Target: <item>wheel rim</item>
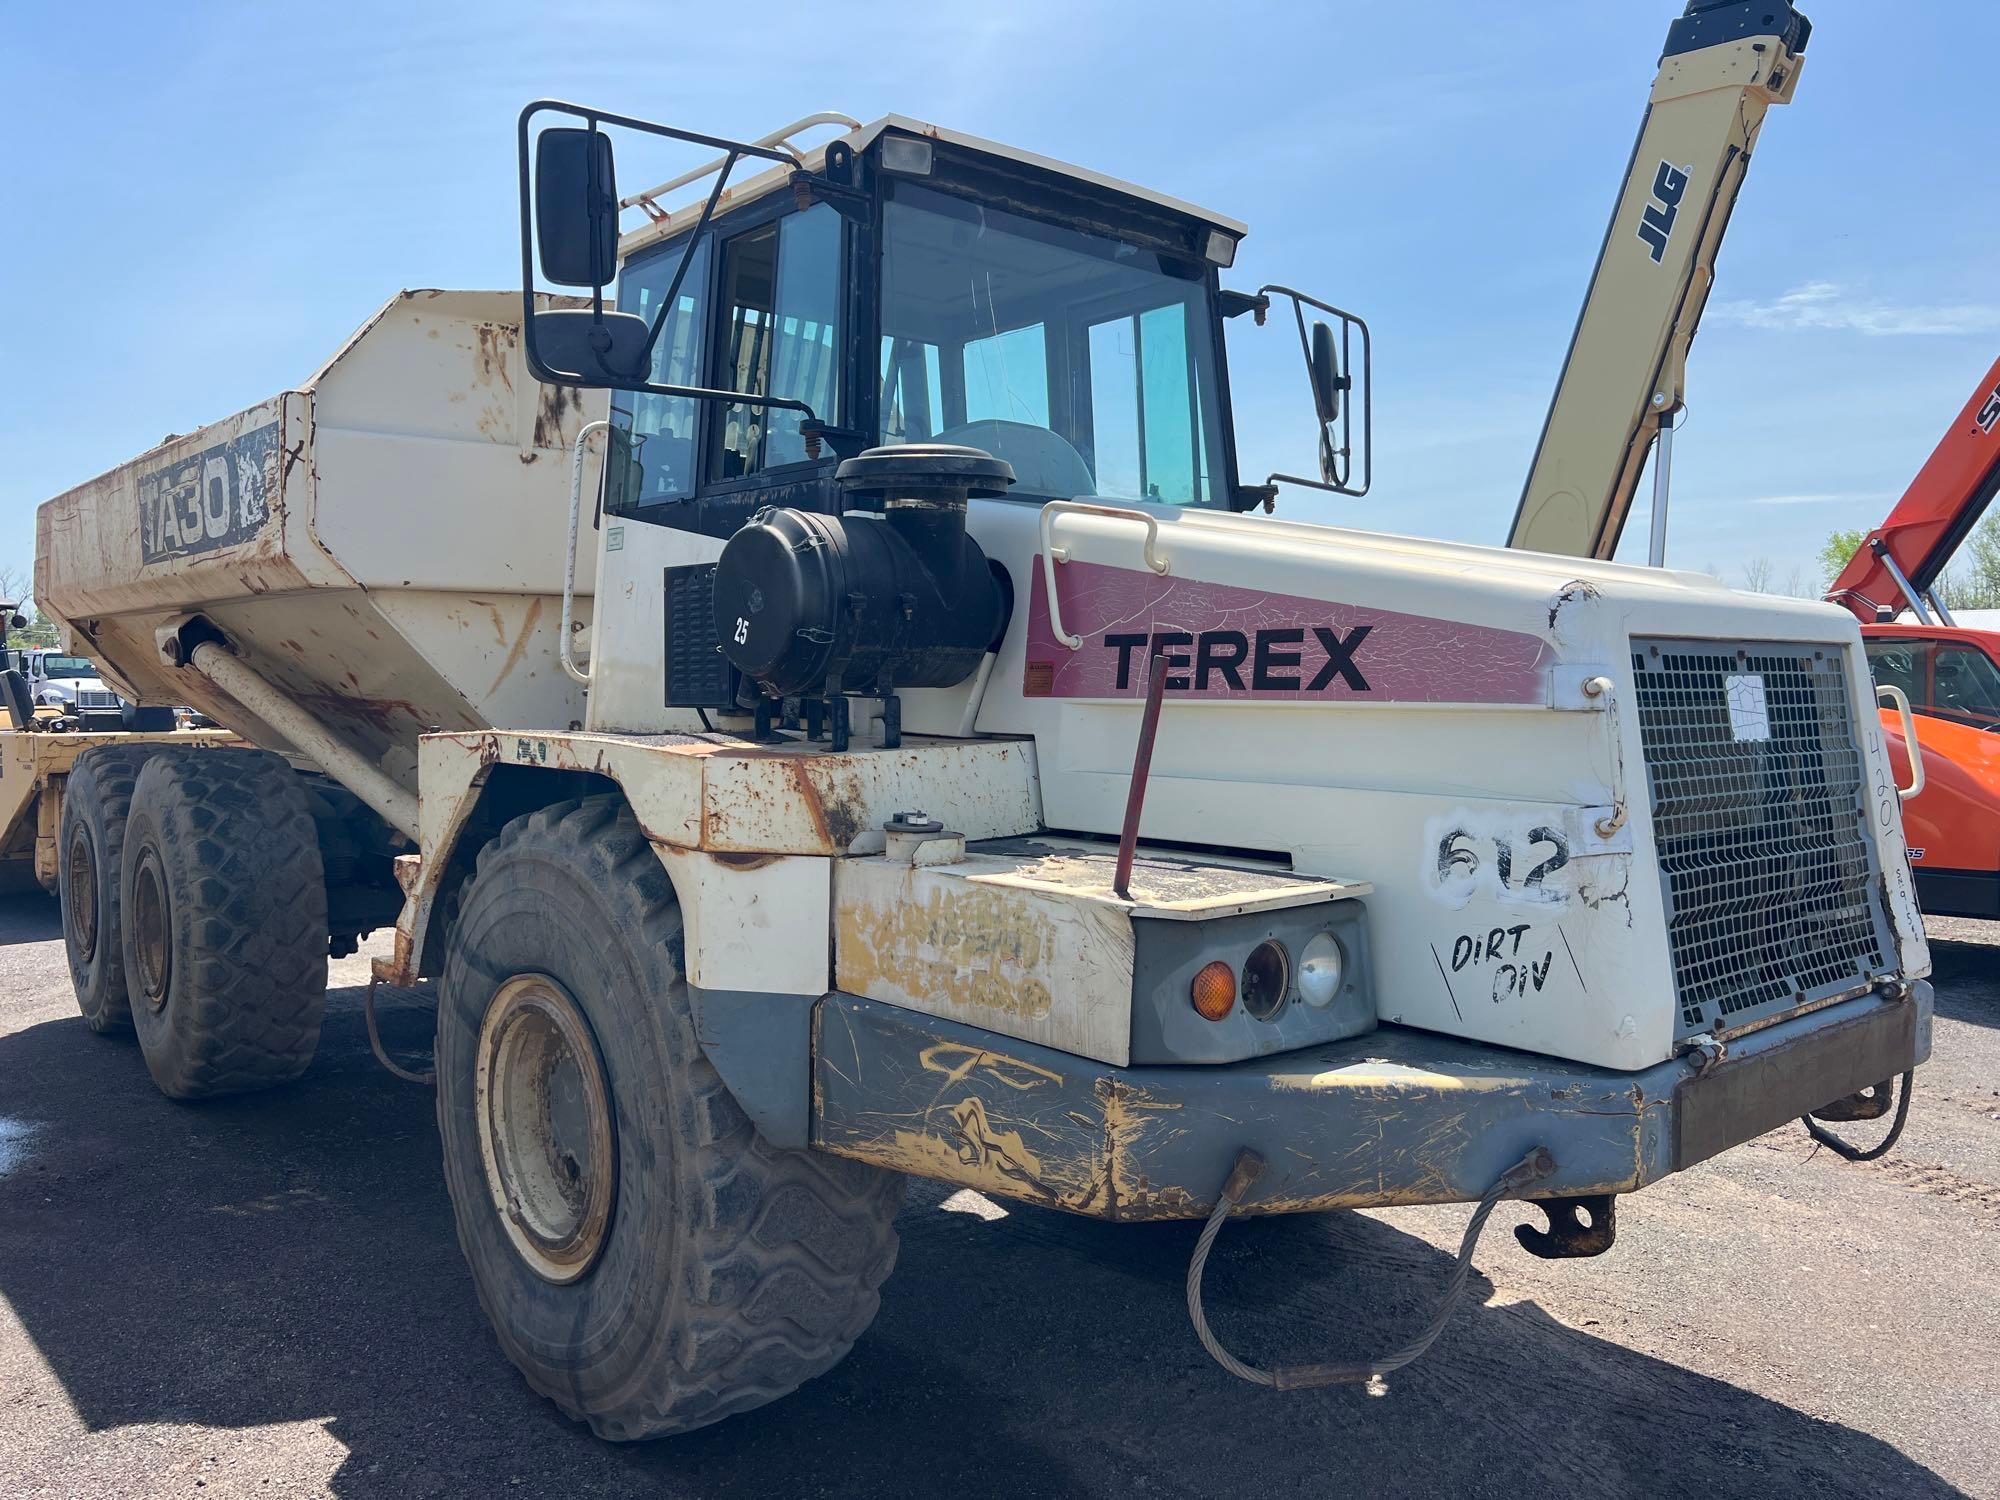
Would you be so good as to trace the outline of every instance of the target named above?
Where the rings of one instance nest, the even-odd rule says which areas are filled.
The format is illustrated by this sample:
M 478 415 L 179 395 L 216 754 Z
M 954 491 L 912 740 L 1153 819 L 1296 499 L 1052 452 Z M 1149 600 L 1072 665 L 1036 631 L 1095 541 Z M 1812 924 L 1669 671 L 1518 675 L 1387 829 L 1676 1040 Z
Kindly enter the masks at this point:
M 163 870 L 156 849 L 146 848 L 135 864 L 131 908 L 127 916 L 133 935 L 133 951 L 141 992 L 148 1006 L 156 1013 L 165 1006 L 172 976 L 171 912 Z
M 613 1115 L 603 1068 L 590 1028 L 572 998 L 556 981 L 538 973 L 509 978 L 493 997 L 481 1027 L 475 1077 L 475 1110 L 488 1189 L 511 1241 L 531 1270 L 548 1282 L 567 1283 L 585 1275 L 600 1254 L 609 1229 L 616 1188 Z
M 70 931 L 78 958 L 87 964 L 95 959 L 98 933 L 98 897 L 94 851 L 87 831 L 81 825 L 73 831 L 65 862 L 65 879 Z

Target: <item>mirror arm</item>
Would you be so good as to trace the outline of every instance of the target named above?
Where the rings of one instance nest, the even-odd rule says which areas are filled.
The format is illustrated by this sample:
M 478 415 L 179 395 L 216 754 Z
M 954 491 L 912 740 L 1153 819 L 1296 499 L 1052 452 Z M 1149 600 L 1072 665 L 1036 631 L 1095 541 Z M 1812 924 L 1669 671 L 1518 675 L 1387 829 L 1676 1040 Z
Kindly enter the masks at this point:
M 1220 314 L 1225 320 L 1232 319 L 1247 312 L 1254 313 L 1257 326 L 1263 326 L 1270 307 L 1269 296 L 1222 289 L 1218 294 Z
M 671 310 L 676 306 L 681 287 L 699 246 L 702 235 L 708 226 L 738 157 L 736 151 L 730 151 L 721 165 L 713 188 L 693 229 L 688 235 L 679 266 L 661 302 L 640 357 L 639 370 L 651 369 L 653 353 Z
M 1361 317 L 1285 285 L 1267 284 L 1259 288 L 1257 296 L 1268 300 L 1272 293 L 1292 300 L 1303 354 L 1310 379 L 1312 370 L 1311 344 L 1302 310 L 1307 304 L 1340 320 L 1342 347 L 1340 388 L 1351 393 L 1354 389 L 1351 329 L 1360 328 L 1362 381 L 1364 385 L 1362 451 L 1363 474 L 1359 486 L 1352 485 L 1351 402 L 1343 403 L 1338 421 L 1342 439 L 1336 446 L 1331 423 L 1320 423 L 1319 443 L 1323 473 L 1319 480 L 1276 473 L 1269 476 L 1265 485 L 1293 484 L 1356 497 L 1366 496 L 1372 484 L 1372 343 L 1367 323 Z
M 594 133 L 604 123 L 722 151 L 727 158 L 690 237 L 673 287 L 676 294 L 698 238 L 710 221 L 735 161 L 748 155 L 799 170 L 803 160 L 794 150 L 734 141 L 546 98 L 529 102 L 517 118 L 517 146 L 522 270 L 524 342 L 531 367 L 540 379 L 545 368 L 536 356 L 533 335 L 535 296 L 530 124 L 534 116 L 545 111 L 581 119 Z M 668 309 L 674 304 L 670 300 L 663 303 L 660 315 L 650 331 L 643 358 L 648 366 Z M 592 288 L 593 322 L 603 321 L 602 285 Z M 618 388 L 685 394 L 679 389 L 634 382 Z

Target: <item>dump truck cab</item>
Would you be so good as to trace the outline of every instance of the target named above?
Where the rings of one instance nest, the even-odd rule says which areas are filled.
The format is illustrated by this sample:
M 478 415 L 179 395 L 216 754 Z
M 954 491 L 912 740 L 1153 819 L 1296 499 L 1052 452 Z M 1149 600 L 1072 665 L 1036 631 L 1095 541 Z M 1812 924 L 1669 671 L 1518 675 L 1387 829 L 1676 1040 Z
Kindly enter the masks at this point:
M 678 1432 L 774 1398 L 841 1358 L 875 1312 L 906 1174 L 1102 1220 L 1207 1219 L 1189 1280 L 1195 1332 L 1232 1369 L 1279 1385 L 1369 1380 L 1413 1355 L 1261 1373 L 1226 1355 L 1200 1312 L 1200 1266 L 1229 1215 L 1452 1202 L 1478 1204 L 1462 1256 L 1502 1197 L 1542 1203 L 1541 1254 L 1599 1254 L 1612 1243 L 1615 1199 L 1799 1115 L 1871 1119 L 1929 1050 L 1928 962 L 1856 624 L 1837 609 L 1737 594 L 1704 577 L 1305 524 L 1262 513 L 1288 483 L 1353 495 L 1369 487 L 1369 331 L 1354 315 L 1284 288 L 1232 284 L 1240 223 L 1088 170 L 899 117 L 741 143 L 544 100 L 520 117 L 522 295 L 404 294 L 308 384 L 45 504 L 36 595 L 139 689 L 193 703 L 266 748 L 158 757 L 76 812 L 120 869 L 129 1017 L 161 1086 L 184 1097 L 283 1081 L 309 1059 L 326 948 L 388 919 L 356 894 L 379 864 L 402 897 L 381 981 L 435 984 L 440 1135 L 461 1242 L 500 1342 L 533 1385 L 608 1437 Z M 1296 360 L 1315 474 L 1245 480 L 1235 455 L 1225 328 Z M 611 131 L 647 132 L 722 153 L 707 170 L 619 199 Z M 278 831 L 220 870 L 176 851 L 230 849 L 256 825 Z M 247 971 L 230 944 L 256 942 L 255 980 L 224 996 L 203 975 Z M 258 923 L 200 922 L 216 887 Z

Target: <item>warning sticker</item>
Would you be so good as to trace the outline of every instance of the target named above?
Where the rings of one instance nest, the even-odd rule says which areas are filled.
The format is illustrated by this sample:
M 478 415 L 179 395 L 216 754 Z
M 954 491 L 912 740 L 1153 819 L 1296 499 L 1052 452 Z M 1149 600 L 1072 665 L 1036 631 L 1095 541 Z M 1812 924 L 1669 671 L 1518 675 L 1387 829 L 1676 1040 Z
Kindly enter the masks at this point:
M 1771 740 L 1771 733 L 1764 678 L 1755 674 L 1728 675 L 1725 685 L 1732 735 L 1737 742 L 1762 742 Z

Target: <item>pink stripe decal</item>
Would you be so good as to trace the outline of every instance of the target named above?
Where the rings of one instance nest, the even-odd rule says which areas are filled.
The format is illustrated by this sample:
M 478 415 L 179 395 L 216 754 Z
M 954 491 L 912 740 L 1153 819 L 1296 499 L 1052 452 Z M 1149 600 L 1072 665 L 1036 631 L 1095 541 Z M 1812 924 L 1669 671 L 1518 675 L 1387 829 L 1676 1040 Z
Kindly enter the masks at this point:
M 1539 637 L 1506 630 L 1081 562 L 1057 565 L 1064 626 L 1086 642 L 1074 652 L 1056 638 L 1049 617 L 1040 557 L 1033 566 L 1023 688 L 1024 696 L 1070 698 L 1142 697 L 1148 658 L 1156 649 L 1168 657 L 1167 689 L 1191 697 L 1284 701 L 1355 699 L 1380 702 L 1545 704 L 1548 696 L 1541 668 L 1547 650 Z

